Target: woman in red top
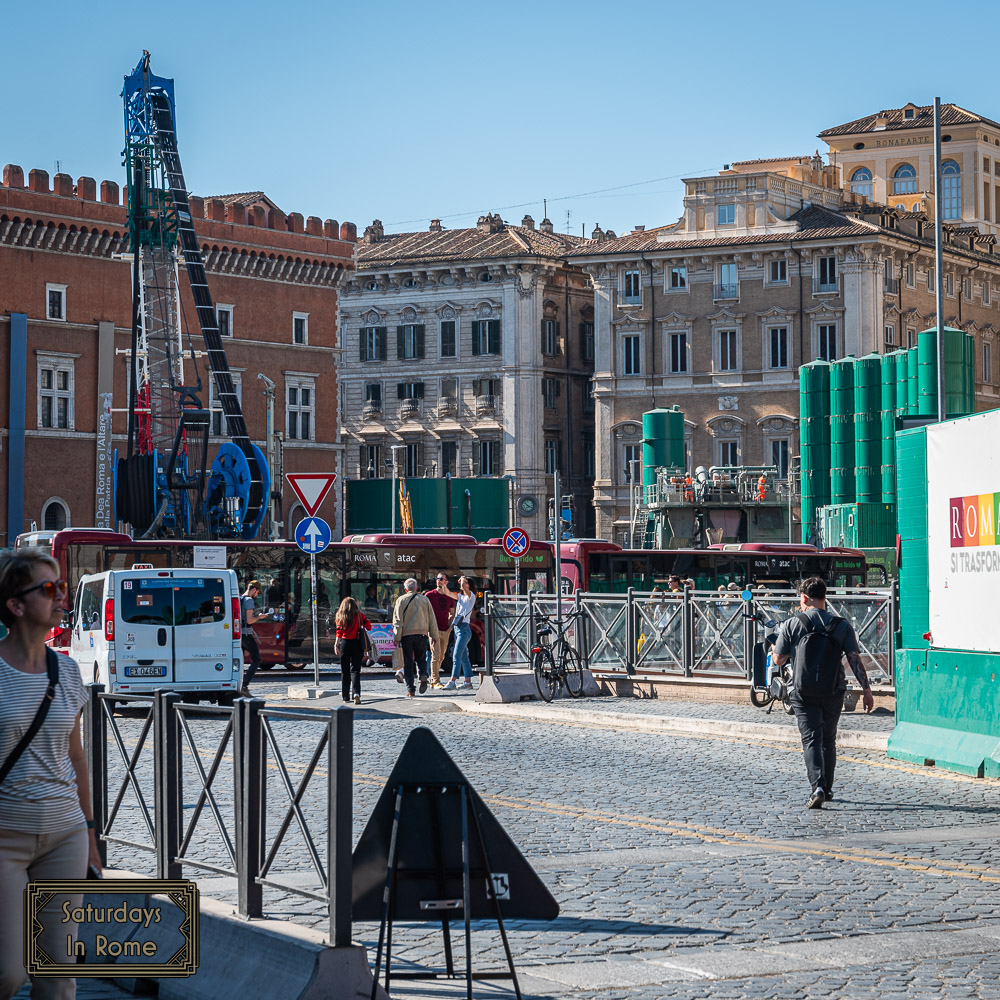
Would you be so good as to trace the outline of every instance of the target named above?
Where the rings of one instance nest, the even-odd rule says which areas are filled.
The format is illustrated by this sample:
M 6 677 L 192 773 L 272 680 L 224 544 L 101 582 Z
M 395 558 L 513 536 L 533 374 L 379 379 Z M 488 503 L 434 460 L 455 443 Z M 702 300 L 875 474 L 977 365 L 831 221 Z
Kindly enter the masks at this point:
M 335 618 L 336 628 L 336 636 L 342 646 L 340 654 L 343 702 L 350 702 L 353 681 L 353 704 L 360 704 L 361 676 L 362 659 L 365 651 L 365 638 L 360 630 L 370 631 L 372 624 L 362 612 L 356 600 L 352 597 L 346 597 L 340 605 Z

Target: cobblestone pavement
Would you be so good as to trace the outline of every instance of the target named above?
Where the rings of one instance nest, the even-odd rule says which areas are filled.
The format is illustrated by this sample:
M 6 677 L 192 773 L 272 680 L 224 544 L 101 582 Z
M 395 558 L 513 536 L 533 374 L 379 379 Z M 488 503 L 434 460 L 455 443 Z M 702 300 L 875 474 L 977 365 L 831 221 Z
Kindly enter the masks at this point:
M 555 922 L 511 921 L 507 927 L 526 998 L 799 997 L 1000 997 L 1000 816 L 1000 784 L 890 761 L 876 751 L 844 750 L 839 757 L 836 801 L 816 812 L 804 809 L 808 790 L 799 748 L 755 739 L 631 730 L 617 717 L 614 727 L 481 716 L 458 711 L 456 703 L 471 696 L 452 691 L 405 700 L 393 681 L 372 681 L 355 716 L 355 839 L 359 835 L 406 737 L 417 724 L 430 727 L 555 895 L 562 910 Z M 575 703 L 590 710 L 760 722 L 763 712 L 743 706 L 594 699 Z M 441 929 L 401 924 L 394 930 L 393 968 L 436 967 L 442 962 Z M 274 721 L 272 727 L 291 775 L 299 780 L 315 748 L 315 725 Z M 294 821 L 272 874 L 292 886 L 318 887 Z M 268 915 L 324 928 L 322 904 L 268 888 L 264 900 Z M 228 868 L 224 841 L 206 809 L 192 834 L 192 856 Z M 506 964 L 496 927 L 476 922 L 473 933 L 474 967 L 497 972 Z M 396 981 L 393 996 L 423 998 L 465 995 L 455 983 Z M 323 766 L 302 800 L 303 814 L 323 844 Z M 269 831 L 278 828 L 288 799 L 273 768 L 269 772 Z M 130 847 L 111 846 L 111 864 L 149 872 L 152 858 Z M 201 719 L 196 741 L 211 757 L 225 724 Z M 234 900 L 234 880 L 219 876 L 200 879 L 203 893 Z M 120 813 L 118 832 L 142 840 L 139 810 L 133 805 Z M 374 956 L 378 926 L 359 922 L 354 932 Z M 475 996 L 512 996 L 508 983 L 477 983 Z M 193 816 L 198 787 L 189 751 L 184 766 L 191 779 L 187 816 Z M 140 733 L 138 718 L 118 719 L 127 746 Z M 220 812 L 225 818 L 233 805 L 220 787 Z M 269 704 L 290 705 L 269 688 Z

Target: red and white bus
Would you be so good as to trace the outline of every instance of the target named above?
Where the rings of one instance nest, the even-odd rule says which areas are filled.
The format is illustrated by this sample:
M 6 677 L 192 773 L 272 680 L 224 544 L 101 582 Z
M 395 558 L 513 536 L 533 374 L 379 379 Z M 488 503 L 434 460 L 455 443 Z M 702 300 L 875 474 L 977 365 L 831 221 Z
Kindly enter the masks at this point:
M 71 528 L 56 532 L 35 532 L 19 535 L 14 547 L 40 546 L 52 554 L 69 586 L 68 608 L 82 575 L 150 563 L 155 568 L 220 566 L 236 570 L 242 590 L 252 578 L 261 583 L 263 609 L 273 609 L 273 620 L 253 626 L 261 648 L 262 670 L 283 663 L 288 669 L 300 669 L 312 662 L 309 557 L 292 542 L 136 540 L 129 535 L 101 529 Z M 515 593 L 515 565 L 498 544 L 480 543 L 470 535 L 445 534 L 435 535 L 380 534 L 351 536 L 330 546 L 317 557 L 320 660 L 328 662 L 334 657 L 335 613 L 343 597 L 354 596 L 374 625 L 373 637 L 384 658 L 393 650 L 391 620 L 393 604 L 408 577 L 416 578 L 422 590 L 432 589 L 438 572 L 446 572 L 454 591 L 460 575 L 468 576 L 476 592 Z M 553 585 L 551 545 L 533 542 L 520 565 L 520 589 L 551 592 Z M 474 616 L 470 659 L 482 664 L 482 625 Z M 70 630 L 54 629 L 49 642 L 56 647 L 69 647 Z

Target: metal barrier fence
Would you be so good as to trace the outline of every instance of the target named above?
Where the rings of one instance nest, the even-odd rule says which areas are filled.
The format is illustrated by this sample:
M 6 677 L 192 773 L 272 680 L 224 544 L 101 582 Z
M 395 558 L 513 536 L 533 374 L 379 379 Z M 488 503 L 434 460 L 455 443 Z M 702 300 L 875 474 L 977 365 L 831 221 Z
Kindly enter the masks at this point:
M 574 624 L 567 634 L 587 668 L 595 672 L 658 673 L 690 676 L 711 674 L 749 677 L 753 645 L 798 609 L 798 596 L 792 591 L 766 591 L 745 602 L 737 592 L 693 592 L 654 594 L 630 590 L 621 594 L 579 593 L 562 598 L 562 614 L 574 614 Z M 523 598 L 488 595 L 485 606 L 487 671 L 529 668 L 538 616 L 555 617 L 557 597 L 532 593 Z M 897 608 L 895 587 L 876 591 L 853 588 L 828 591 L 828 608 L 849 621 L 857 634 L 863 662 L 869 674 L 892 681 Z
M 346 710 L 321 711 L 268 707 L 259 699 L 237 699 L 232 707 L 186 704 L 177 693 L 160 691 L 149 700 L 138 696 L 106 695 L 102 685 L 90 685 L 90 700 L 84 715 L 84 738 L 89 767 L 96 828 L 103 862 L 112 843 L 153 854 L 157 878 L 181 879 L 185 868 L 236 878 L 240 915 L 262 917 L 264 885 L 321 902 L 329 909 L 329 941 L 336 946 L 351 945 L 353 712 Z M 279 737 L 280 723 L 294 723 L 297 742 L 310 722 L 318 728 L 317 742 L 306 764 L 291 766 L 285 762 Z M 298 832 L 297 859 L 307 856 L 316 889 L 281 882 L 278 855 L 292 844 L 291 830 Z M 145 710 L 133 745 L 129 747 L 113 713 L 115 702 Z M 147 830 L 148 842 L 133 840 L 120 829 L 130 825 Z M 326 783 L 310 781 L 325 760 Z M 282 794 L 276 805 L 272 786 L 277 783 Z M 268 815 L 278 816 L 277 823 L 269 827 Z

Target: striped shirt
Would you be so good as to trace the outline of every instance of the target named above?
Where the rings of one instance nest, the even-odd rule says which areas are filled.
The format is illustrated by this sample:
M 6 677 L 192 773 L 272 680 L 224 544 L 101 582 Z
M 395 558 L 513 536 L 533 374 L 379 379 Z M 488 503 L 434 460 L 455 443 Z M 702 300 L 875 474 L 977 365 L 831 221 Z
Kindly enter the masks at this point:
M 67 831 L 85 820 L 79 801 L 75 773 L 69 755 L 70 738 L 75 718 L 88 700 L 78 664 L 71 658 L 59 655 L 59 680 L 50 709 L 41 727 L 0 786 L 0 828 L 35 834 L 48 834 Z M 30 726 L 48 687 L 47 673 L 24 673 L 0 659 L 0 761 L 5 761 Z

